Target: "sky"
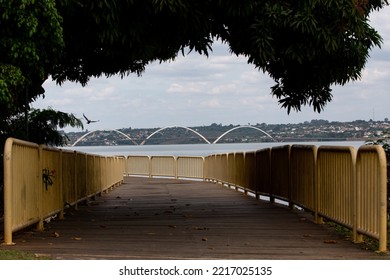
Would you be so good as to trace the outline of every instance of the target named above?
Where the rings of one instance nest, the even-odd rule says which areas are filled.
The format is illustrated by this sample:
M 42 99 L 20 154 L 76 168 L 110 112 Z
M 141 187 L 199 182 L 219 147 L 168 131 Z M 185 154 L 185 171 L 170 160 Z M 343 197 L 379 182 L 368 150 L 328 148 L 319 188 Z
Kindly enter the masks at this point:
M 122 79 L 118 76 L 94 78 L 84 87 L 76 83 L 67 82 L 60 86 L 49 79 L 44 83 L 45 97 L 33 102 L 31 107 L 41 109 L 51 107 L 56 110 L 74 114 L 81 119 L 84 113 L 89 119 L 100 121 L 86 125 L 83 129 L 94 130 L 108 130 L 126 128 L 154 128 L 170 126 L 184 126 L 189 127 L 209 125 L 213 123 L 225 125 L 242 125 L 262 123 L 273 124 L 299 123 L 316 119 L 323 119 L 331 121 L 376 120 L 390 119 L 390 6 L 371 14 L 371 24 L 385 40 L 381 47 L 372 50 L 361 79 L 343 86 L 333 86 L 333 99 L 321 113 L 315 113 L 311 107 L 305 107 L 299 112 L 292 111 L 288 115 L 286 109 L 280 107 L 277 99 L 272 97 L 270 87 L 275 84 L 271 78 L 248 63 L 245 57 L 230 54 L 227 46 L 215 41 L 213 47 L 213 52 L 207 57 L 192 53 L 184 57 L 180 54 L 173 62 L 153 63 L 147 66 L 146 70 L 140 78 L 135 73 Z M 81 128 L 66 128 L 65 131 L 81 131 Z

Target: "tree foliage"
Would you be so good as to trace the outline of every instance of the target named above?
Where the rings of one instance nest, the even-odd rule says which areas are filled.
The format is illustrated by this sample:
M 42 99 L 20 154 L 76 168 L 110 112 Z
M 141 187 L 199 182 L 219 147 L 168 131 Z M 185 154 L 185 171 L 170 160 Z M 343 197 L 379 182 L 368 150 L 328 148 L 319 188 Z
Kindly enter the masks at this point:
M 46 109 L 30 109 L 26 120 L 26 115 L 23 113 L 19 113 L 7 119 L 3 130 L 0 134 L 0 142 L 3 144 L 8 137 L 13 137 L 24 140 L 40 144 L 44 144 L 52 146 L 62 146 L 66 144 L 68 140 L 67 136 L 58 130 L 68 126 L 73 127 L 78 127 L 83 128 L 83 122 L 71 113 L 67 113 L 55 110 L 51 108 Z
M 45 144 L 51 146 L 62 146 L 66 144 L 68 140 L 67 136 L 58 130 L 67 126 L 84 128 L 81 120 L 77 118 L 72 114 L 66 113 L 49 108 L 47 109 L 31 109 L 26 120 L 26 115 L 23 113 L 18 113 L 6 119 L 0 120 L 0 145 L 3 147 L 7 138 L 12 137 L 40 144 Z M 0 152 L 0 217 L 3 209 L 2 201 L 3 189 L 3 148 Z
M 54 0 L 36 1 L 38 0 L 0 0 L 0 116 L 3 119 L 21 111 L 28 109 L 28 104 L 44 93 L 42 86 L 60 55 L 64 46 L 61 22 L 61 18 L 58 13 Z
M 373 10 L 382 8 L 388 2 L 381 0 L 210 0 L 102 0 L 98 1 L 64 0 L 59 2 L 59 11 L 63 18 L 64 37 L 66 44 L 63 58 L 52 73 L 55 80 L 60 84 L 67 80 L 79 82 L 84 85 L 88 83 L 90 77 L 109 76 L 116 74 L 124 76 L 131 73 L 142 74 L 149 62 L 174 60 L 177 55 L 187 49 L 206 55 L 212 50 L 212 44 L 215 39 L 219 39 L 228 44 L 232 53 L 236 55 L 243 55 L 260 70 L 269 74 L 276 82 L 270 91 L 288 111 L 294 109 L 299 111 L 302 105 L 310 104 L 317 113 L 332 99 L 331 86 L 337 84 L 343 85 L 349 81 L 359 79 L 372 47 L 381 45 L 381 36 L 368 24 L 368 16 Z
M 331 86 L 359 79 L 372 48 L 381 44 L 381 37 L 369 24 L 368 17 L 372 11 L 388 4 L 386 0 L 196 0 L 46 0 L 0 0 L 0 103 L 1 117 L 7 117 L 28 109 L 28 104 L 38 96 L 43 94 L 42 83 L 50 76 L 60 84 L 68 80 L 86 85 L 91 77 L 108 76 L 119 74 L 123 77 L 131 73 L 141 75 L 149 63 L 156 61 L 164 62 L 174 60 L 180 53 L 184 54 L 188 50 L 209 56 L 214 40 L 219 39 L 229 45 L 232 54 L 246 56 L 249 62 L 260 70 L 268 73 L 275 82 L 271 92 L 287 110 L 300 110 L 303 105 L 309 104 L 319 113 L 332 98 Z

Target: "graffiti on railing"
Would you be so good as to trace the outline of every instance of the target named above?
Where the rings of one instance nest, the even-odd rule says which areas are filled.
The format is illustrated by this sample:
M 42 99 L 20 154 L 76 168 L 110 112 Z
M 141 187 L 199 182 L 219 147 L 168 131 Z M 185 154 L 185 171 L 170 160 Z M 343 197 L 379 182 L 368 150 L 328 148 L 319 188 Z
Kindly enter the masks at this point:
M 53 179 L 55 176 L 55 170 L 50 170 L 47 168 L 46 168 L 42 170 L 42 176 L 43 182 L 45 186 L 46 191 L 48 190 L 48 186 L 52 186 L 54 184 Z

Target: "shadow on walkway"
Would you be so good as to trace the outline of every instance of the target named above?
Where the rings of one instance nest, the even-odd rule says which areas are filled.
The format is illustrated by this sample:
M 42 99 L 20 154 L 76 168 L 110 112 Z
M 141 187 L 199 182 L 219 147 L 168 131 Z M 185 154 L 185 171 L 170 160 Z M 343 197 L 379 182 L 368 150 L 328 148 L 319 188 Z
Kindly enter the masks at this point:
M 181 180 L 127 177 L 123 185 L 91 201 L 87 205 L 68 211 L 64 220 L 55 220 L 45 225 L 44 232 L 37 232 L 30 229 L 16 233 L 13 239 L 16 245 L 5 248 L 32 252 L 38 254 L 46 254 L 56 259 L 234 259 L 388 259 L 388 255 L 382 256 L 370 251 L 364 250 L 350 241 L 344 239 L 327 226 L 314 224 L 311 217 L 307 213 L 297 212 L 249 197 L 216 184 Z

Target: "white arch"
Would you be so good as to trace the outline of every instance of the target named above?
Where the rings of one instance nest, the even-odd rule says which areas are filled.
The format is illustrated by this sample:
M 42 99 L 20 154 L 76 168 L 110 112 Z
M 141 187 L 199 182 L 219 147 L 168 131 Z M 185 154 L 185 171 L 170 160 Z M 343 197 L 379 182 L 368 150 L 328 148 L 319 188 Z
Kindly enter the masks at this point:
M 261 129 L 260 128 L 249 125 L 241 125 L 243 126 L 238 126 L 231 129 L 225 132 L 216 139 L 213 143 L 214 144 L 215 144 L 223 137 L 227 134 L 237 129 L 244 128 L 251 128 L 259 131 L 263 133 L 269 137 L 274 141 L 276 140 L 269 134 Z
M 139 144 L 135 142 L 131 137 L 124 133 L 118 130 L 114 130 L 116 129 L 112 130 L 113 131 L 114 131 L 122 135 L 131 141 L 133 144 L 137 145 Z
M 171 128 L 181 128 L 185 129 L 194 133 L 203 139 L 206 143 L 211 144 L 205 137 L 198 132 L 190 128 L 182 126 L 167 126 L 162 128 L 161 128 L 157 130 L 148 136 L 140 145 L 144 145 L 145 142 L 154 135 L 158 133 L 163 130 Z
M 124 136 L 128 139 L 133 143 L 136 145 L 139 145 L 133 139 L 124 133 L 118 130 L 112 129 L 114 130 L 95 130 L 88 132 L 79 138 L 71 145 L 72 147 L 74 146 L 83 139 L 87 137 L 89 135 L 95 132 L 113 131 L 118 133 Z

